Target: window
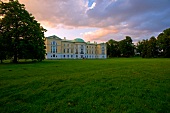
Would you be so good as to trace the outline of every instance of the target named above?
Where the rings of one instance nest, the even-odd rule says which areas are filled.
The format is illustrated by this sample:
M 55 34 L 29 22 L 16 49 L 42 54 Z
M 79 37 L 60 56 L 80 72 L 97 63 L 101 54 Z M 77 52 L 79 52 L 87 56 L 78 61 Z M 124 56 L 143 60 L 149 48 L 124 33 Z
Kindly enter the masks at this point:
M 105 50 L 103 46 L 102 49 L 102 54 L 105 54 Z
M 53 54 L 53 57 L 55 57 L 55 54 Z
M 84 54 L 84 51 L 83 53 L 84 49 L 83 45 L 81 45 L 81 53 L 79 54 Z
M 51 45 L 56 45 L 56 43 L 57 42 L 53 41 L 52 40 Z
M 52 48 L 52 53 L 56 53 L 55 52 L 56 49 L 54 45 Z
M 73 53 L 73 49 L 71 49 L 71 53 Z
M 66 45 L 69 47 L 69 44 Z
M 62 56 L 65 58 L 65 55 Z
M 51 44 L 51 53 L 57 53 L 57 43 L 54 41 L 52 41 Z
M 69 53 L 69 49 L 67 49 L 67 53 Z
M 51 54 L 52 52 L 53 47 L 51 45 Z
M 57 54 L 56 57 L 57 59 Z
M 76 49 L 76 53 L 74 54 L 78 54 L 78 49 Z
M 69 58 L 69 55 L 66 56 Z
M 71 59 L 73 56 L 74 55 L 71 55 Z

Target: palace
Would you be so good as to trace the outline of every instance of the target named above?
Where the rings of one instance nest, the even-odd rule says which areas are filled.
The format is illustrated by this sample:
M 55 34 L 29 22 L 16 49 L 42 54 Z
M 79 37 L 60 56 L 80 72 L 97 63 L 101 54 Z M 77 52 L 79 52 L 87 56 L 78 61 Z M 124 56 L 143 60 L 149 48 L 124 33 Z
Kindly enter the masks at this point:
M 81 38 L 77 38 L 73 40 L 66 40 L 66 38 L 62 39 L 54 35 L 52 36 L 46 37 L 45 43 L 46 47 L 46 59 L 84 59 L 84 58 L 88 59 L 103 58 L 107 58 L 106 51 L 106 44 L 104 43 L 97 44 L 97 42 L 92 43 L 88 42 L 86 42 L 82 39 Z

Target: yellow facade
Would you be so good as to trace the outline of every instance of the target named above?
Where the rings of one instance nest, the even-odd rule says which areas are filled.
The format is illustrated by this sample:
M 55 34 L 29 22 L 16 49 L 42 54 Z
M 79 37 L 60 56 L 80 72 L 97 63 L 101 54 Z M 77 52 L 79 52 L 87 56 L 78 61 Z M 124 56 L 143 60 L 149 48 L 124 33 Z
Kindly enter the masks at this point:
M 107 58 L 106 51 L 106 44 L 104 43 L 97 44 L 96 42 L 92 43 L 88 42 L 84 42 L 84 40 L 80 38 L 77 38 L 73 40 L 70 40 L 62 39 L 54 35 L 54 36 L 47 37 L 45 41 L 46 47 L 46 58 L 49 59 L 75 59 L 86 58 L 90 59 L 99 58 Z

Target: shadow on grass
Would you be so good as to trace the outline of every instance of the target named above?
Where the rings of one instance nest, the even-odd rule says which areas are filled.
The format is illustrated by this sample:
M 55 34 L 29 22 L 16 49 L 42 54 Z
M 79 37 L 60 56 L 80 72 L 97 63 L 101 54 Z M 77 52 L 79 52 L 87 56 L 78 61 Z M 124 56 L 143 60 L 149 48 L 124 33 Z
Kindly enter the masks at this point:
M 27 61 L 23 60 L 16 62 L 18 63 L 13 63 L 13 62 L 9 60 L 5 60 L 4 62 L 0 63 L 0 65 L 4 65 L 17 64 L 31 64 L 40 63 L 40 61 L 35 61 L 29 60 Z M 41 60 L 41 62 L 42 62 L 42 61 Z

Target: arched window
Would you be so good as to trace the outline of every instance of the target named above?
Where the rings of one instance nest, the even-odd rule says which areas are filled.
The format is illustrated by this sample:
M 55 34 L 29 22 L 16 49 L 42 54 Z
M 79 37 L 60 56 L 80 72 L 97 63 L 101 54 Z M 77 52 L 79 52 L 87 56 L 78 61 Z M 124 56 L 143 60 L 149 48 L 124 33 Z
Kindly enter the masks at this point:
M 52 41 L 51 44 L 52 45 L 56 45 L 56 41 Z

